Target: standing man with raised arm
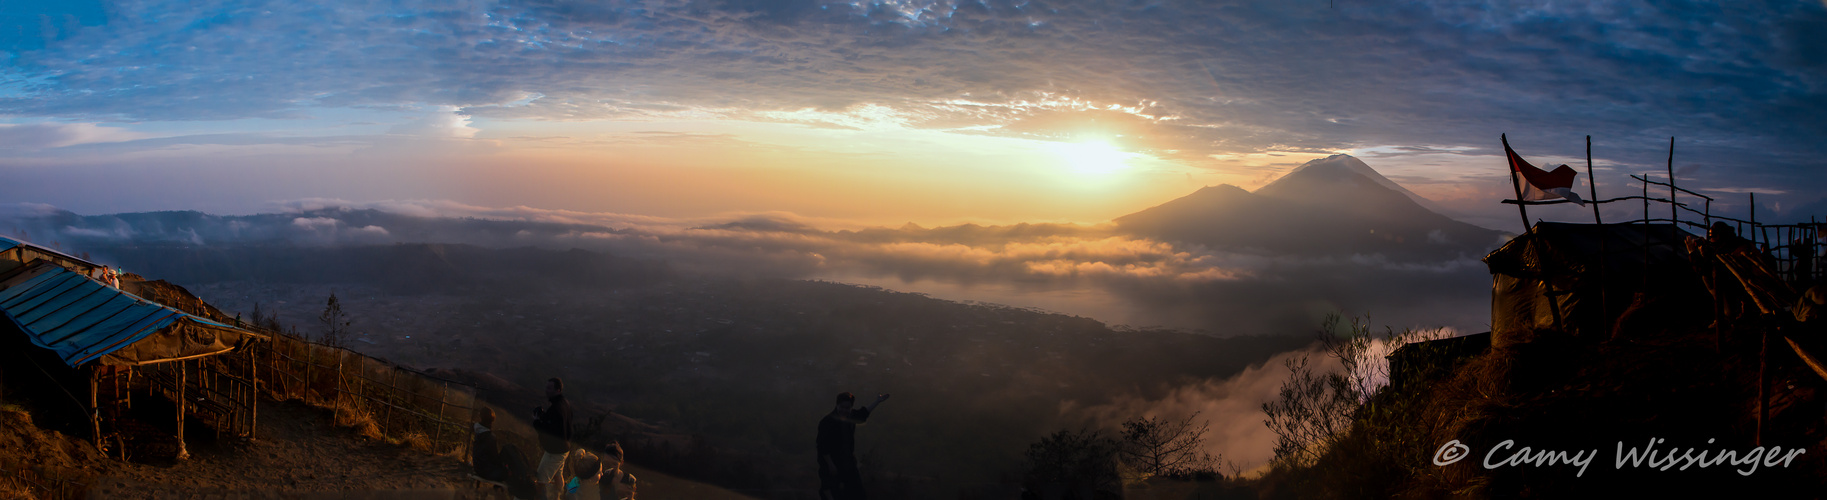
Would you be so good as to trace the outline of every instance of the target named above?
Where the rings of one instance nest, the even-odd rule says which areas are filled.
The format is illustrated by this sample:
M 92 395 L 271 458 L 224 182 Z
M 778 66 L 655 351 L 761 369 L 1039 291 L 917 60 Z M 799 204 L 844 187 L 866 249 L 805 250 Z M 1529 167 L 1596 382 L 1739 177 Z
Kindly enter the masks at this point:
M 855 395 L 845 391 L 837 396 L 835 408 L 819 422 L 816 447 L 819 466 L 820 487 L 819 494 L 821 500 L 863 500 L 865 496 L 854 452 L 856 426 L 865 422 L 879 404 L 890 398 L 889 394 L 880 394 L 871 405 L 853 410 Z
M 564 397 L 562 380 L 555 377 L 548 379 L 545 391 L 550 406 L 535 408 L 533 426 L 538 433 L 538 440 L 543 453 L 536 471 L 536 480 L 544 485 L 543 495 L 549 499 L 557 499 L 563 492 L 564 484 L 560 476 L 572 447 L 572 408 Z

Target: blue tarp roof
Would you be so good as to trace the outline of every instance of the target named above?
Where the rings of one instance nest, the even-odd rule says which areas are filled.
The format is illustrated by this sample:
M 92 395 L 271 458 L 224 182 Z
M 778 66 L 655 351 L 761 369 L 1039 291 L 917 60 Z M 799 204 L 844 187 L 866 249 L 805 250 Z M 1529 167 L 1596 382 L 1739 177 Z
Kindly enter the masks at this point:
M 172 326 L 185 322 L 240 332 L 236 328 L 182 312 L 106 285 L 59 266 L 43 264 L 0 284 L 0 311 L 37 345 L 55 351 L 68 365 L 75 367 L 128 347 Z M 0 245 L 12 240 L 0 238 Z M 157 360 L 139 359 L 137 363 Z
M 79 257 L 57 250 L 16 238 L 0 236 L 0 252 L 4 252 L 12 249 L 16 247 L 24 247 L 34 251 L 67 259 L 75 263 L 93 267 L 102 267 L 101 265 Z

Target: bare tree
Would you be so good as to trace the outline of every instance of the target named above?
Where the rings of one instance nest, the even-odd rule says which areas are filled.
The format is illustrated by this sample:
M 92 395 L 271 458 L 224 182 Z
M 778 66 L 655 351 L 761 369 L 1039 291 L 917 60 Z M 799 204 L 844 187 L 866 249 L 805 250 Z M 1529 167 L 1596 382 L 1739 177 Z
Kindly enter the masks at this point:
M 1027 478 L 1024 482 L 1031 491 L 1049 492 L 1062 498 L 1095 499 L 1121 495 L 1121 480 L 1116 471 L 1117 442 L 1096 431 L 1086 429 L 1077 431 L 1061 430 L 1030 445 L 1025 454 L 1028 464 Z
M 1368 318 L 1352 318 L 1348 331 L 1340 329 L 1340 317 L 1334 313 L 1323 321 L 1318 335 L 1326 355 L 1338 360 L 1344 370 L 1336 372 L 1316 372 L 1307 356 L 1289 359 L 1284 362 L 1290 372 L 1290 378 L 1282 384 L 1276 400 L 1263 404 L 1265 423 L 1277 436 L 1274 462 L 1280 466 L 1303 467 L 1310 465 L 1350 429 L 1360 406 L 1387 383 L 1390 375 L 1386 357 L 1395 349 L 1407 343 L 1439 339 L 1445 335 L 1444 330 L 1415 331 L 1409 328 L 1399 333 L 1388 327 L 1380 337 L 1371 331 Z
M 1199 416 L 1196 412 L 1183 420 L 1176 421 L 1155 417 L 1137 418 L 1124 422 L 1119 450 L 1124 462 L 1146 476 L 1190 477 L 1200 475 L 1216 476 L 1219 458 L 1203 450 L 1203 437 L 1209 428 L 1209 420 L 1194 427 L 1193 422 Z
M 1309 358 L 1305 355 L 1284 361 L 1291 373 L 1289 379 L 1283 383 L 1276 400 L 1262 404 L 1266 417 L 1265 423 L 1277 436 L 1274 461 L 1279 465 L 1294 467 L 1309 466 L 1350 427 L 1353 414 L 1361 403 L 1354 385 L 1346 375 L 1333 372 L 1317 373 L 1309 367 Z
M 352 321 L 343 309 L 337 296 L 332 292 L 328 298 L 326 307 L 320 315 L 319 320 L 325 326 L 320 339 L 320 343 L 333 347 L 345 347 L 350 333 Z

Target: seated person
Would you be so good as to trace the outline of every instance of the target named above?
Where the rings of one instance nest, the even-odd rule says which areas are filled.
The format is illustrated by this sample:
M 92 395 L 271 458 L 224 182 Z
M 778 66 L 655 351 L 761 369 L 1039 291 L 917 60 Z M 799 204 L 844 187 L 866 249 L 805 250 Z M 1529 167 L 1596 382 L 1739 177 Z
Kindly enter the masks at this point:
M 604 454 L 599 455 L 586 451 L 580 451 L 570 464 L 574 476 L 567 485 L 566 500 L 631 500 L 635 498 L 635 490 L 636 478 L 621 469 L 623 451 L 618 443 L 611 442 L 606 448 Z
M 475 435 L 472 445 L 472 459 L 475 475 L 486 480 L 507 484 L 510 496 L 520 499 L 530 499 L 538 497 L 538 491 L 532 477 L 532 471 L 524 454 L 514 445 L 499 445 L 492 430 L 495 420 L 493 409 L 484 407 L 480 411 L 474 429 Z
M 608 486 L 609 495 L 604 500 L 631 500 L 636 498 L 636 479 L 634 475 L 625 472 L 622 468 L 625 453 L 618 443 L 612 442 L 605 448 L 605 452 L 600 458 L 602 465 L 602 472 L 600 482 Z
M 566 484 L 565 493 L 565 500 L 601 500 L 600 481 L 603 472 L 600 458 L 596 455 L 583 449 L 573 453 L 569 466 L 573 476 Z

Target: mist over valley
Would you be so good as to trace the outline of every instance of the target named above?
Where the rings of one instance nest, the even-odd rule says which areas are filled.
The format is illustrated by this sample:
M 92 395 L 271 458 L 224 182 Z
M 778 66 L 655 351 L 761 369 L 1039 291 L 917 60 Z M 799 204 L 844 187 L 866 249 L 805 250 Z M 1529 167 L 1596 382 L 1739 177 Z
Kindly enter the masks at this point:
M 1487 273 L 1476 259 L 1502 235 L 1438 215 L 1352 157 L 1340 156 L 1313 162 L 1256 193 L 1219 185 L 1103 225 L 1035 224 L 826 230 L 787 214 L 752 215 L 716 222 L 420 202 L 352 203 L 298 202 L 285 212 L 240 216 L 163 212 L 84 216 L 45 207 L 16 206 L 0 226 L 148 277 L 178 283 L 227 312 L 270 315 L 310 338 L 327 296 L 337 294 L 354 321 L 353 349 L 478 385 L 492 402 L 534 404 L 537 382 L 553 375 L 570 380 L 586 413 L 616 416 L 609 432 L 651 461 L 687 460 L 700 466 L 671 472 L 738 489 L 811 481 L 796 464 L 811 461 L 806 429 L 831 393 L 854 390 L 898 395 L 858 445 L 874 479 L 911 498 L 1002 485 L 1017 475 L 1025 445 L 1058 428 L 1108 428 L 1136 414 L 1202 418 L 1215 428 L 1204 447 L 1241 471 L 1265 464 L 1274 440 L 1259 411 L 1287 374 L 1280 361 L 1307 349 L 1323 315 L 1365 313 L 1385 324 L 1466 332 L 1488 319 Z

